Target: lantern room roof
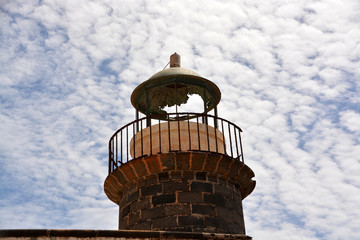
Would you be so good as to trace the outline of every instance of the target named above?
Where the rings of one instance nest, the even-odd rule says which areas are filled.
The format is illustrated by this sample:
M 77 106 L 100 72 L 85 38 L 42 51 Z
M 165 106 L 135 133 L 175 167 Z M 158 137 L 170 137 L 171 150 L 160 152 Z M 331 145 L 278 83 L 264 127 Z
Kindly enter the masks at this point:
M 137 110 L 147 115 L 156 115 L 166 113 L 163 109 L 166 106 L 180 105 L 186 103 L 190 95 L 197 94 L 201 96 L 206 106 L 206 112 L 212 110 L 219 102 L 221 98 L 221 93 L 218 87 L 213 83 L 191 70 L 179 67 L 170 67 L 155 74 L 146 81 L 136 87 L 131 96 L 131 103 Z
M 172 67 L 168 68 L 158 72 L 151 77 L 150 76 L 149 80 L 161 77 L 169 76 L 174 75 L 185 75 L 196 76 L 200 77 L 200 75 L 193 71 L 185 68 L 177 67 Z

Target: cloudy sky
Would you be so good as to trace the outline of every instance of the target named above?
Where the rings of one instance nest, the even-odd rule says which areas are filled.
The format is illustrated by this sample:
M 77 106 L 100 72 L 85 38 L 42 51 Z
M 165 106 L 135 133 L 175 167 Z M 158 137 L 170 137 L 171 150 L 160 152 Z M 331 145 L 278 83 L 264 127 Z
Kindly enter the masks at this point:
M 118 207 L 108 200 L 103 190 L 103 183 L 107 175 L 107 141 L 116 130 L 134 119 L 134 110 L 129 100 L 133 89 L 167 64 L 172 53 L 177 52 L 182 56 L 182 66 L 191 69 L 217 84 L 223 94 L 218 114 L 243 128 L 245 163 L 255 171 L 257 184 L 253 193 L 244 200 L 245 221 L 248 235 L 256 239 L 360 239 L 360 0 L 302 0 L 176 1 L 60 0 L 0 0 L 0 228 L 117 229 Z

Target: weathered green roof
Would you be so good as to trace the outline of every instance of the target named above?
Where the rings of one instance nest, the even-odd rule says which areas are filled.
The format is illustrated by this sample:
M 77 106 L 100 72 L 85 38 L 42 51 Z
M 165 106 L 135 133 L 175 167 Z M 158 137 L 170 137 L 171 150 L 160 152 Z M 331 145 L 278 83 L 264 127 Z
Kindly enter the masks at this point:
M 186 103 L 190 95 L 195 94 L 200 95 L 205 103 L 207 112 L 214 108 L 219 102 L 221 97 L 221 93 L 218 87 L 213 83 L 191 70 L 179 67 L 172 67 L 161 71 L 155 74 L 146 81 L 139 85 L 133 92 L 131 96 L 131 101 L 133 106 L 142 113 L 147 114 L 147 106 L 150 115 L 156 115 L 166 113 L 163 109 L 164 107 L 169 106 L 180 105 Z
M 173 68 L 168 68 L 158 72 L 159 73 L 154 74 L 153 76 L 149 78 L 149 80 L 161 77 L 175 75 L 187 75 L 196 76 L 200 77 L 200 75 L 195 72 L 191 70 L 179 67 L 171 67 Z

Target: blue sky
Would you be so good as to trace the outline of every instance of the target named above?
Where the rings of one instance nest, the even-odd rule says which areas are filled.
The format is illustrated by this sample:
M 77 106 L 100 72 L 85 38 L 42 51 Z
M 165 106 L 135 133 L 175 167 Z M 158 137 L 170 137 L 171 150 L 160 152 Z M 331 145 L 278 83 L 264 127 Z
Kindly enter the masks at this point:
M 360 2 L 356 0 L 343 0 L 195 1 L 55 1 L 0 1 L 0 169 L 0 228 L 14 228 L 117 229 L 118 209 L 104 194 L 103 183 L 107 175 L 107 141 L 116 130 L 134 119 L 134 111 L 130 102 L 130 94 L 136 86 L 164 68 L 173 52 L 182 55 L 182 66 L 191 69 L 218 85 L 223 95 L 218 108 L 220 116 L 233 122 L 243 129 L 243 138 L 245 161 L 255 172 L 257 185 L 253 193 L 243 201 L 247 234 L 257 239 L 360 239 L 360 94 Z

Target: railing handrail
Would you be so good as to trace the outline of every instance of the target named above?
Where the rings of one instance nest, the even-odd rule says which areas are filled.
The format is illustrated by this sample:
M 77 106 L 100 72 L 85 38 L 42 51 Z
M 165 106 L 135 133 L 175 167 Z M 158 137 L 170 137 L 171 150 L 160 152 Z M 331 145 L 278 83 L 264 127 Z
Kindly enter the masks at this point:
M 118 129 L 111 137 L 109 141 L 109 174 L 122 164 L 137 158 L 154 154 L 153 149 L 153 139 L 158 137 L 160 152 L 167 146 L 162 146 L 163 141 L 166 141 L 165 137 L 161 136 L 163 131 L 161 128 L 161 123 L 168 122 L 168 128 L 163 132 L 168 134 L 168 151 L 182 151 L 181 144 L 181 131 L 187 130 L 189 144 L 187 151 L 204 151 L 201 146 L 199 125 L 206 125 L 206 133 L 204 137 L 208 144 L 206 152 L 215 152 L 227 155 L 244 163 L 244 160 L 241 137 L 242 129 L 235 124 L 223 118 L 203 113 L 181 112 L 183 113 L 170 113 L 154 116 L 146 116 L 131 122 Z M 150 154 L 143 154 L 144 146 L 143 131 L 148 127 L 143 127 L 143 122 L 148 123 L 150 122 L 149 128 L 150 132 Z M 197 127 L 197 135 L 198 149 L 192 149 L 191 139 L 194 135 L 190 133 L 191 129 L 190 122 L 196 123 Z M 180 149 L 176 150 L 171 149 L 170 135 L 172 130 L 177 130 L 178 142 L 172 143 L 174 144 L 178 143 Z M 140 146 L 136 142 L 138 132 L 141 132 L 140 142 L 141 154 L 137 155 L 135 149 Z M 159 131 L 156 135 L 152 133 L 152 128 L 158 124 Z M 209 138 L 209 127 L 214 130 L 215 138 Z M 180 127 L 180 122 L 187 122 L 188 128 L 182 129 Z M 170 122 L 178 122 L 177 128 L 170 128 Z M 210 141 L 215 141 L 215 150 L 211 148 Z M 212 126 L 208 118 L 213 119 L 213 124 Z M 129 127 L 132 133 L 129 140 Z M 228 131 L 224 130 L 224 125 L 227 125 Z M 150 124 L 155 120 L 157 124 Z M 195 121 L 189 121 L 192 119 L 198 119 Z M 202 123 L 199 123 L 199 119 L 202 119 Z M 125 138 L 125 145 L 122 143 L 124 142 L 123 138 Z M 125 150 L 126 152 L 125 157 L 123 157 Z M 170 116 L 175 116 L 175 118 L 170 118 Z M 131 160 L 130 155 L 134 155 Z M 139 130 L 139 122 L 141 126 Z M 221 137 L 217 135 L 221 133 Z M 218 139 L 222 140 L 222 144 Z M 233 154 L 237 154 L 235 158 Z
M 184 112 L 180 112 L 182 113 L 172 113 L 157 115 L 146 116 L 142 118 L 135 120 L 125 125 L 117 130 L 111 137 L 109 141 L 119 132 L 126 127 L 127 127 L 137 122 L 138 122 L 149 119 L 158 120 L 159 115 L 160 116 L 175 115 L 186 114 L 200 116 L 206 117 L 205 116 L 209 117 L 213 117 L 217 119 L 217 120 L 221 120 L 230 123 L 236 127 L 242 132 L 242 129 L 235 124 L 231 122 L 230 121 L 220 117 L 202 113 Z M 160 119 L 161 121 L 165 121 L 165 118 L 164 120 Z M 169 120 L 172 121 L 178 121 L 176 120 Z M 182 121 L 184 120 L 179 120 Z

